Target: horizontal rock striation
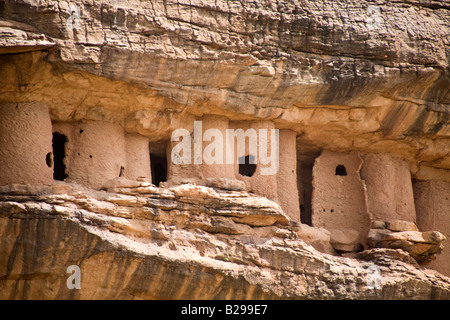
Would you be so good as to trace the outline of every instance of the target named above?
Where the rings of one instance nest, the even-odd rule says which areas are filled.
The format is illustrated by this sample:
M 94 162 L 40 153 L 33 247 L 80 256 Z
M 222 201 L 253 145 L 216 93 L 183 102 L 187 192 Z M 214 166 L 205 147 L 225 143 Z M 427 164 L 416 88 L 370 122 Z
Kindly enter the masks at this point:
M 53 121 L 100 120 L 121 123 L 128 132 L 138 132 L 156 141 L 169 138 L 171 130 L 181 127 L 190 128 L 195 117 L 205 114 L 225 115 L 232 120 L 272 119 L 278 127 L 288 128 L 297 132 L 299 146 L 338 151 L 391 152 L 410 160 L 414 177 L 420 179 L 440 178 L 450 181 L 448 148 L 449 140 L 449 6 L 447 2 L 401 1 L 270 1 L 251 3 L 244 1 L 154 1 L 144 2 L 131 0 L 46 2 L 42 1 L 6 1 L 0 5 L 0 30 L 4 45 L 2 53 L 26 53 L 2 56 L 0 100 L 14 102 L 40 101 L 49 104 Z
M 0 298 L 7 299 L 259 299 L 450 299 L 450 279 L 430 270 L 423 269 L 403 250 L 383 249 L 366 250 L 351 258 L 339 257 L 320 253 L 298 237 L 299 226 L 286 218 L 276 203 L 250 195 L 245 192 L 227 191 L 200 186 L 184 185 L 168 189 L 158 188 L 141 181 L 138 185 L 123 187 L 119 192 L 93 191 L 74 184 L 61 183 L 52 187 L 41 187 L 21 185 L 2 187 L 0 197 L 0 231 L 4 236 L 0 242 L 0 266 Z M 72 265 L 79 266 L 81 274 L 81 289 L 71 291 L 66 284 L 68 277 L 67 268 Z
M 0 158 L 1 169 L 0 202 L 0 299 L 431 299 L 450 299 L 450 279 L 417 263 L 428 263 L 444 250 L 434 265 L 448 275 L 448 191 L 450 183 L 450 2 L 426 0 L 373 1 L 287 0 L 262 1 L 112 0 L 93 1 L 9 0 L 0 2 Z M 192 177 L 180 174 L 179 181 L 151 180 L 155 163 L 166 161 L 172 132 L 180 127 L 192 133 L 195 120 L 210 119 L 213 128 L 221 121 L 223 129 L 244 124 L 278 129 L 290 142 L 282 144 L 283 164 L 276 184 L 259 179 L 249 188 L 250 179 L 235 180 L 234 170 L 203 176 L 202 186 L 184 183 Z M 66 286 L 68 266 L 81 267 L 81 290 L 71 290 Z M 59 158 L 50 147 L 55 132 L 62 138 Z M 323 175 L 314 166 L 333 154 Z M 62 175 L 50 177 L 57 161 Z M 315 225 L 298 224 L 299 208 L 302 222 Z M 281 200 L 279 204 L 261 195 Z

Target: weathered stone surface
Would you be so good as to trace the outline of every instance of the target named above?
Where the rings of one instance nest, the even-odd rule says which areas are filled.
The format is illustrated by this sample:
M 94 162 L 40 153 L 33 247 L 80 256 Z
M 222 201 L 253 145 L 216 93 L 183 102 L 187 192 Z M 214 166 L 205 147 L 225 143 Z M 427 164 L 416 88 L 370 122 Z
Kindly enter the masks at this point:
M 413 222 L 395 219 L 393 220 L 386 221 L 376 220 L 372 220 L 371 224 L 371 228 L 374 229 L 387 229 L 393 231 L 419 231 L 417 225 Z
M 363 260 L 376 262 L 377 264 L 382 265 L 389 261 L 391 259 L 399 260 L 418 267 L 419 266 L 416 260 L 412 258 L 409 253 L 401 249 L 376 248 L 373 249 L 365 250 L 361 252 L 353 254 L 353 257 Z
M 223 189 L 228 190 L 240 191 L 244 191 L 245 189 L 245 184 L 243 181 L 234 179 L 220 178 L 210 178 L 206 179 L 205 184 L 207 186 Z
M 386 222 L 386 228 L 392 231 L 419 231 L 415 223 L 407 221 L 399 220 L 391 220 Z
M 106 190 L 110 188 L 135 188 L 143 186 L 143 182 L 135 180 L 127 179 L 123 177 L 116 177 L 116 178 L 106 181 L 101 188 Z M 151 183 L 146 184 L 150 186 Z
M 371 229 L 386 229 L 386 223 L 385 221 L 377 220 L 372 220 L 371 223 Z
M 0 54 L 11 54 L 39 50 L 44 50 L 50 48 L 55 45 L 55 42 L 51 40 L 47 35 L 38 32 L 38 30 L 27 24 L 9 20 L 0 19 Z
M 442 243 L 446 238 L 443 234 L 437 231 L 424 232 L 414 231 L 408 231 L 394 232 L 389 230 L 377 229 L 371 229 L 367 239 L 367 244 L 372 248 L 386 248 L 401 249 L 407 251 L 418 263 L 425 264 L 429 263 L 436 258 L 436 255 L 442 252 L 443 247 Z
M 300 224 L 297 231 L 297 234 L 299 238 L 312 245 L 316 250 L 321 252 L 330 254 L 335 255 L 336 253 L 333 247 L 330 242 L 330 232 L 324 228 L 312 227 L 305 224 Z
M 358 231 L 351 229 L 331 229 L 330 232 L 330 242 L 334 249 L 341 252 L 352 252 L 357 251 L 362 249 L 362 246 L 359 241 L 360 235 Z
M 49 105 L 53 121 L 101 120 L 123 124 L 126 132 L 143 134 L 153 141 L 168 139 L 172 130 L 182 127 L 191 130 L 195 117 L 210 113 L 227 116 L 231 120 L 251 120 L 272 119 L 275 125 L 298 132 L 298 145 L 312 144 L 322 149 L 344 152 L 355 151 L 393 153 L 412 162 L 412 175 L 423 180 L 434 178 L 450 181 L 448 148 L 449 140 L 448 48 L 449 12 L 446 2 L 401 1 L 395 2 L 345 1 L 283 1 L 260 3 L 214 1 L 205 1 L 193 4 L 185 1 L 68 1 L 60 4 L 50 0 L 34 1 L 7 1 L 0 7 L 3 42 L 6 53 L 23 48 L 37 51 L 1 56 L 0 100 L 14 102 L 40 101 Z
M 359 253 L 356 259 L 337 257 L 320 253 L 299 238 L 291 226 L 252 227 L 234 222 L 227 216 L 209 215 L 208 210 L 220 204 L 213 202 L 192 207 L 188 210 L 159 209 L 159 220 L 143 219 L 136 216 L 126 218 L 97 213 L 79 207 L 75 199 L 89 200 L 94 207 L 112 195 L 88 189 L 83 192 L 75 190 L 67 195 L 43 195 L 41 201 L 15 202 L 0 202 L 0 234 L 7 235 L 0 240 L 0 255 L 8 259 L 0 259 L 0 299 L 269 299 L 450 299 L 450 278 L 419 268 L 408 260 L 408 254 L 392 249 L 375 249 Z M 79 265 L 81 273 L 81 290 L 69 290 L 66 285 L 69 265 Z M 239 193 L 229 191 L 226 196 L 239 199 Z M 58 198 L 62 200 L 57 204 L 50 204 L 45 201 Z M 375 284 L 380 287 L 373 286 L 374 269 L 378 272 Z M 243 200 L 252 198 L 240 193 Z M 215 194 L 206 192 L 204 199 Z M 98 197 L 98 202 L 92 201 L 94 196 Z M 148 209 L 158 209 L 149 204 Z M 119 207 L 129 203 L 124 201 Z M 255 206 L 250 200 L 249 206 Z
M 73 142 L 80 141 L 79 151 L 67 149 L 72 178 L 106 190 L 96 191 L 74 184 L 51 186 L 20 185 L 14 176 L 46 174 L 38 179 L 51 184 L 51 156 L 44 160 L 51 142 L 50 128 L 29 132 L 46 134 L 45 149 L 40 142 L 26 144 L 38 157 L 29 157 L 26 147 L 17 148 L 7 141 L 31 137 L 0 116 L 3 169 L 22 164 L 17 172 L 3 170 L 0 176 L 12 185 L 0 187 L 0 258 L 0 287 L 0 298 L 84 298 L 88 299 L 139 298 L 150 299 L 205 298 L 436 299 L 450 299 L 449 278 L 417 267 L 411 256 L 421 263 L 431 261 L 441 249 L 444 237 L 437 230 L 448 236 L 448 206 L 444 200 L 450 179 L 450 84 L 449 53 L 450 7 L 447 1 L 354 1 L 308 0 L 251 2 L 247 1 L 123 0 L 76 1 L 30 0 L 0 2 L 0 102 L 10 106 L 46 105 L 49 111 L 42 117 L 56 129 L 61 122 L 76 129 Z M 335 211 L 323 197 L 323 209 L 344 227 L 358 229 L 363 240 L 374 218 L 371 244 L 384 247 L 351 254 L 352 259 L 323 254 L 313 248 L 335 255 L 329 232 L 292 223 L 291 217 L 298 218 L 297 203 L 284 200 L 297 192 L 275 187 L 274 178 L 258 179 L 244 188 L 284 202 L 288 215 L 273 201 L 244 192 L 241 184 L 218 178 L 233 178 L 230 170 L 222 177 L 209 176 L 208 186 L 159 184 L 168 188 L 157 188 L 149 182 L 147 141 L 166 146 L 174 129 L 183 128 L 192 131 L 193 121 L 206 116 L 230 122 L 246 121 L 296 134 L 297 153 L 313 161 L 322 151 L 361 156 L 348 178 L 359 185 L 349 189 L 343 176 L 328 190 L 337 196 L 333 204 L 350 203 L 354 211 Z M 358 169 L 371 156 L 379 153 L 401 162 L 400 178 L 393 180 L 385 161 L 373 161 L 367 185 Z M 82 291 L 65 290 L 67 265 L 81 265 L 83 276 Z M 79 123 L 90 123 L 89 147 L 82 140 Z M 292 187 L 293 162 L 287 162 L 284 182 Z M 106 165 L 90 166 L 90 159 L 108 155 Z M 394 217 L 415 224 L 415 210 L 421 234 L 410 224 L 389 221 Z M 439 270 L 448 274 L 448 253 L 439 263 Z M 312 185 L 302 186 L 302 204 L 312 191 Z M 35 171 L 24 165 L 23 158 L 39 162 Z M 129 178 L 147 177 L 147 181 L 114 181 L 119 176 Z M 376 290 L 368 285 L 373 277 L 371 270 L 377 270 Z M 415 206 L 412 201 L 411 178 L 424 181 L 414 185 Z M 181 177 L 177 183 L 196 183 L 195 179 Z M 124 138 L 140 134 L 138 143 Z M 134 160 L 140 167 L 125 168 Z M 297 237 L 309 239 L 311 247 Z M 385 180 L 376 180 L 378 170 Z M 124 154 L 129 145 L 134 153 Z

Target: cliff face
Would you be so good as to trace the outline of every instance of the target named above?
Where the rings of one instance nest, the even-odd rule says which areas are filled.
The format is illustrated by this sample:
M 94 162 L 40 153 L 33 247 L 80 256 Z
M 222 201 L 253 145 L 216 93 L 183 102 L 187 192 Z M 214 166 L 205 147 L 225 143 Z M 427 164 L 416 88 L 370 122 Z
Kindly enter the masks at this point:
M 0 274 L 0 299 L 7 299 L 434 299 L 450 299 L 450 279 L 430 270 L 422 270 L 410 256 L 402 250 L 382 249 L 365 250 L 352 258 L 338 257 L 319 252 L 298 237 L 299 226 L 291 223 L 276 203 L 266 199 L 250 196 L 245 192 L 219 192 L 207 187 L 184 185 L 168 189 L 158 189 L 146 183 L 122 188 L 111 188 L 108 192 L 87 190 L 77 185 L 61 183 L 51 188 L 15 186 L 2 189 L 0 208 L 1 253 Z M 72 283 L 70 265 L 79 267 L 80 280 L 78 289 L 70 288 Z
M 337 254 L 330 244 L 330 233 L 293 222 L 275 202 L 232 188 L 187 187 L 159 188 L 137 183 L 98 191 L 65 182 L 51 187 L 14 185 L 0 187 L 0 257 L 0 290 L 1 298 L 317 298 L 450 298 L 450 279 L 419 266 L 412 257 L 439 254 L 444 236 L 450 237 L 448 195 L 450 184 L 450 1 L 254 1 L 137 1 L 133 0 L 33 1 L 5 0 L 0 3 L 0 106 L 10 117 L 14 105 L 38 110 L 35 105 L 48 107 L 51 122 L 44 129 L 64 128 L 66 122 L 101 121 L 103 127 L 121 128 L 120 134 L 140 134 L 136 150 L 149 141 L 162 150 L 176 128 L 192 130 L 194 121 L 204 115 L 224 116 L 231 121 L 271 121 L 274 127 L 295 132 L 298 161 L 300 202 L 305 212 L 330 203 L 326 193 L 322 202 L 302 201 L 311 192 L 312 166 L 323 149 L 346 159 L 348 153 L 355 157 L 354 181 L 363 212 L 371 211 L 366 218 L 373 246 L 395 248 L 366 250 L 346 258 L 322 253 Z M 417 228 L 389 230 L 384 207 L 399 212 L 408 209 L 408 222 L 417 223 L 421 231 L 439 230 L 443 234 L 419 234 Z M 81 266 L 82 290 L 69 290 L 66 285 L 68 265 Z M 0 139 L 11 134 L 9 126 L 22 133 L 20 126 L 0 120 Z M 449 244 L 446 240 L 445 257 L 436 264 L 448 276 Z M 385 180 L 392 172 L 401 183 L 390 183 L 386 196 Z M 329 181 L 320 173 L 314 173 L 316 186 Z M 99 155 L 117 152 L 104 146 L 94 149 Z M 50 148 L 50 139 L 33 146 L 45 155 L 42 144 Z M 5 169 L 7 151 L 0 150 Z M 28 127 L 30 134 L 44 123 Z M 377 179 L 379 162 L 385 167 Z M 400 207 L 405 197 L 413 201 Z M 50 161 L 46 173 L 51 181 Z M 414 232 L 392 236 L 391 232 Z M 10 172 L 8 181 L 14 181 L 14 173 Z M 90 175 L 79 168 L 80 175 Z M 354 246 L 340 241 L 340 246 Z
M 450 167 L 448 154 L 449 116 L 449 1 L 380 1 L 376 3 L 362 1 L 268 1 L 253 3 L 245 1 L 147 1 L 107 1 L 58 2 L 54 1 L 4 1 L 0 6 L 3 53 L 14 53 L 35 50 L 39 52 L 2 57 L 0 96 L 2 100 L 18 102 L 41 101 L 49 104 L 53 120 L 73 120 L 88 119 L 120 122 L 131 132 L 138 132 L 156 140 L 167 137 L 174 128 L 192 127 L 192 117 L 206 113 L 223 114 L 232 119 L 271 119 L 280 127 L 290 128 L 299 133 L 299 146 L 311 145 L 337 151 L 355 150 L 393 152 L 413 162 L 412 172 L 419 178 L 434 176 L 449 178 L 448 171 L 438 169 Z

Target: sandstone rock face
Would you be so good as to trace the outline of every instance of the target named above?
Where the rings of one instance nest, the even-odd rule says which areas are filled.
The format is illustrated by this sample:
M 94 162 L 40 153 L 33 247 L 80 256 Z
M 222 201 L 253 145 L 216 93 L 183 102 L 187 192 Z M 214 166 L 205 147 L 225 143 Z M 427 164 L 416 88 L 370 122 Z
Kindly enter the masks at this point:
M 437 231 L 429 231 L 425 232 L 413 231 L 403 231 L 397 232 L 389 230 L 377 229 L 371 229 L 368 236 L 367 241 L 368 245 L 373 248 L 384 248 L 401 249 L 408 252 L 418 263 L 425 264 L 431 262 L 436 258 L 436 255 L 442 252 L 443 247 L 442 242 L 447 239 L 443 234 Z
M 279 299 L 450 299 L 450 279 L 429 270 L 420 269 L 408 259 L 408 254 L 398 250 L 376 249 L 363 251 L 355 258 L 336 257 L 321 253 L 297 237 L 298 227 L 292 225 L 276 203 L 249 195 L 245 192 L 223 191 L 202 186 L 184 185 L 168 189 L 157 188 L 146 182 L 126 187 L 127 180 L 122 179 L 116 183 L 116 193 L 90 190 L 75 184 L 60 183 L 57 187 L 14 186 L 0 189 L 0 233 L 5 236 L 0 243 L 0 267 L 0 299 L 7 299 Z M 70 275 L 69 266 L 78 266 L 80 271 L 80 289 L 70 289 L 67 284 Z
M 103 0 L 95 1 L 12 0 L 0 2 L 0 257 L 0 296 L 12 299 L 138 298 L 149 299 L 211 298 L 430 299 L 450 299 L 450 279 L 424 268 L 424 263 L 450 277 L 449 262 L 448 185 L 450 181 L 450 8 L 448 1 L 376 1 L 287 0 L 269 1 Z M 229 128 L 277 129 L 280 133 L 280 169 L 277 175 L 262 176 L 260 163 L 252 176 L 240 175 L 238 164 L 185 166 L 172 164 L 173 131 L 181 128 L 191 136 L 197 120 L 204 120 L 204 129 L 216 129 L 223 134 Z M 66 285 L 68 266 L 80 266 L 83 290 L 69 290 Z
M 277 126 L 289 128 L 299 133 L 298 146 L 309 144 L 336 151 L 363 150 L 369 152 L 391 152 L 413 162 L 413 175 L 422 179 L 439 178 L 450 181 L 448 156 L 449 114 L 448 42 L 449 20 L 448 5 L 440 2 L 400 1 L 373 4 L 367 1 L 336 3 L 328 0 L 314 1 L 284 1 L 250 4 L 246 2 L 204 1 L 194 4 L 184 1 L 69 1 L 62 4 L 48 0 L 23 2 L 9 1 L 0 6 L 2 20 L 1 31 L 7 44 L 3 52 L 35 51 L 19 55 L 4 56 L 2 60 L 0 100 L 17 102 L 40 101 L 49 104 L 52 120 L 67 121 L 86 119 L 120 122 L 129 132 L 137 132 L 155 140 L 168 139 L 172 130 L 180 127 L 190 128 L 195 117 L 204 113 L 225 114 L 233 120 L 273 119 Z M 38 34 L 43 39 L 31 46 Z
M 306 224 L 299 224 L 297 232 L 298 237 L 314 247 L 317 251 L 333 255 L 336 255 L 336 251 L 331 244 L 331 232 L 324 228 L 312 227 Z
M 37 29 L 27 24 L 3 20 L 0 21 L 0 25 L 2 36 L 0 42 L 0 53 L 3 54 L 17 53 L 31 51 L 47 49 L 55 45 L 55 43 L 46 36 L 38 31 Z
M 353 252 L 361 249 L 361 245 L 359 242 L 360 238 L 360 235 L 358 231 L 351 229 L 331 229 L 330 243 L 334 249 L 343 252 Z

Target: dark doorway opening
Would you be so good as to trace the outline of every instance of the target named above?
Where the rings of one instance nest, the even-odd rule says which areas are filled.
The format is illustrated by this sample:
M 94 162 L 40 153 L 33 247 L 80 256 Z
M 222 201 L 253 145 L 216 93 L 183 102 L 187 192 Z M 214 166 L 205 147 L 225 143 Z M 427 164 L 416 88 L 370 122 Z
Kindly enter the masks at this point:
M 303 142 L 297 141 L 297 183 L 300 201 L 300 215 L 301 223 L 313 226 L 312 220 L 313 220 L 312 204 L 313 184 L 313 170 L 315 163 L 317 157 L 321 154 L 321 150 Z
M 152 179 L 152 183 L 157 186 L 159 186 L 160 182 L 164 182 L 167 181 L 167 157 L 159 154 L 150 153 L 151 169 Z
M 63 181 L 67 178 L 66 168 L 64 163 L 65 155 L 65 145 L 67 141 L 67 137 L 63 134 L 54 131 L 53 136 L 52 144 L 53 148 L 53 166 L 54 164 L 53 179 Z
M 347 176 L 347 174 L 346 169 L 344 165 L 338 165 L 335 170 L 335 175 L 343 176 Z
M 243 176 L 252 177 L 256 170 L 255 158 L 253 155 L 247 155 L 247 156 L 239 158 L 239 174 Z
M 302 223 L 307 225 L 312 226 L 312 194 L 313 188 L 312 181 L 313 179 L 312 174 L 315 160 L 315 156 L 309 156 L 299 155 L 297 159 L 298 159 L 297 171 L 299 175 L 298 181 L 297 181 L 300 199 L 300 218 Z

